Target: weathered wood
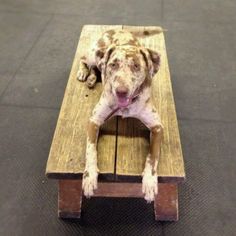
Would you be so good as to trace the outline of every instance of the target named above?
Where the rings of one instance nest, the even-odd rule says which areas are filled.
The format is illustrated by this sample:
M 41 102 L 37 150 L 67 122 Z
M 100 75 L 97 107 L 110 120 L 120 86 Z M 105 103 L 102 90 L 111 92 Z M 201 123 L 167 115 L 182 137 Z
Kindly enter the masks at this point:
M 59 180 L 58 203 L 58 216 L 61 218 L 80 218 L 82 202 L 82 180 Z M 176 184 L 166 184 L 158 183 L 158 194 L 155 199 L 154 206 L 155 215 L 155 219 L 161 221 L 174 221 L 178 220 L 178 193 Z M 95 192 L 93 197 L 125 197 L 136 198 L 143 197 L 142 188 L 141 183 L 120 183 L 116 182 L 108 183 L 98 182 L 98 188 Z
M 73 180 L 59 180 L 58 189 L 58 216 L 61 218 L 80 218 L 81 213 L 82 195 L 82 188 L 81 181 Z
M 122 26 L 100 26 L 88 25 L 83 28 L 65 94 L 59 117 L 48 160 L 46 173 L 48 177 L 57 179 L 66 178 L 80 178 L 84 169 L 85 160 L 86 134 L 87 121 L 94 106 L 98 100 L 102 89 L 101 83 L 97 83 L 95 89 L 89 90 L 85 84 L 77 81 L 76 76 L 80 54 L 87 53 L 92 43 L 99 37 L 102 32 L 112 28 L 122 28 Z M 137 181 L 141 181 L 141 175 L 149 146 L 149 131 L 139 122 L 132 119 L 118 119 L 118 137 L 116 137 L 116 117 L 107 124 L 106 124 L 100 133 L 98 145 L 98 166 L 100 170 L 100 176 L 105 175 L 113 176 L 116 169 L 116 179 L 120 180 Z M 145 36 L 139 39 L 144 46 L 158 51 L 161 55 L 161 65 L 158 73 L 153 80 L 153 95 L 164 126 L 164 138 L 161 147 L 161 156 L 158 168 L 159 182 L 180 182 L 184 180 L 185 176 L 183 159 L 176 115 L 167 58 L 163 33 Z M 156 29 L 156 27 L 133 27 L 137 30 L 147 30 Z M 123 26 L 123 28 L 129 29 L 132 27 Z M 116 148 L 116 140 L 117 142 L 117 151 Z
M 176 184 L 162 184 L 162 186 L 163 187 L 159 188 L 159 193 L 155 198 L 154 205 L 155 215 L 155 219 L 159 221 L 177 221 L 178 219 L 178 189 Z
M 161 64 L 160 69 L 156 76 L 153 78 L 152 85 L 152 94 L 162 122 L 164 126 L 164 136 L 161 147 L 161 155 L 157 172 L 160 177 L 160 181 L 167 182 L 182 182 L 185 177 L 184 165 L 178 127 L 174 101 L 167 58 L 164 37 L 163 33 L 146 36 L 139 39 L 143 46 L 158 51 L 161 55 Z M 149 140 L 147 130 L 145 133 L 145 128 L 138 122 L 134 119 L 127 120 L 119 119 L 118 126 L 117 151 L 117 159 L 116 174 L 122 176 L 132 176 L 140 176 L 144 167 L 145 159 L 149 150 Z M 125 29 L 139 29 L 140 31 L 156 29 L 154 27 L 136 27 L 124 26 Z
M 144 196 L 142 192 L 142 187 L 141 183 L 122 183 L 114 182 L 108 183 L 100 182 L 99 181 L 97 190 L 95 190 L 94 195 L 94 197 L 121 197 L 130 198 L 134 197 L 135 198 Z
M 121 26 L 85 26 L 82 31 L 69 78 L 57 124 L 48 159 L 46 171 L 47 176 L 51 178 L 76 178 L 80 176 L 84 169 L 85 163 L 86 133 L 88 120 L 92 110 L 99 99 L 102 89 L 101 83 L 97 83 L 95 89 L 88 89 L 85 83 L 80 83 L 76 78 L 79 64 L 79 60 L 82 55 L 86 54 L 91 47 L 91 44 L 100 37 L 101 33 L 110 28 L 121 28 Z M 113 174 L 114 172 L 115 147 L 116 139 L 116 122 L 113 120 L 104 126 L 102 134 L 99 138 L 98 149 L 98 165 L 100 173 Z

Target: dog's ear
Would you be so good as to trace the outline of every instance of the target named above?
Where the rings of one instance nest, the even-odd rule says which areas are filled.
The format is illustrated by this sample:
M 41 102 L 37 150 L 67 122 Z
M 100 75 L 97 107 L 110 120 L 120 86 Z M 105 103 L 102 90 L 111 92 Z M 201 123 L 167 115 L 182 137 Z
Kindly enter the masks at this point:
M 147 49 L 150 55 L 152 63 L 153 63 L 153 77 L 158 71 L 160 66 L 161 60 L 160 54 L 157 52 L 150 49 Z
M 146 64 L 148 68 L 150 76 L 152 77 L 158 72 L 160 65 L 160 54 L 157 52 L 150 49 L 142 48 L 141 47 L 140 51 L 144 58 Z
M 107 63 L 109 60 L 112 53 L 115 49 L 115 45 L 113 45 L 109 46 L 109 47 L 105 49 L 101 49 L 96 52 L 96 55 L 99 59 L 98 65 L 97 66 L 98 68 L 101 72 L 105 70 L 106 68 Z

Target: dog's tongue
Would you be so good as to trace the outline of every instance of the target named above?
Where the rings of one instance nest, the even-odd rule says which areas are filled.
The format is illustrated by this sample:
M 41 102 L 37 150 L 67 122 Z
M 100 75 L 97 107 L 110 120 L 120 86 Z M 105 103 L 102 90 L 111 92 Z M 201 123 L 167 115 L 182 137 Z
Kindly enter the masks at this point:
M 118 106 L 121 107 L 125 107 L 129 105 L 129 100 L 131 99 L 127 98 L 123 97 L 125 98 L 122 97 L 118 97 Z

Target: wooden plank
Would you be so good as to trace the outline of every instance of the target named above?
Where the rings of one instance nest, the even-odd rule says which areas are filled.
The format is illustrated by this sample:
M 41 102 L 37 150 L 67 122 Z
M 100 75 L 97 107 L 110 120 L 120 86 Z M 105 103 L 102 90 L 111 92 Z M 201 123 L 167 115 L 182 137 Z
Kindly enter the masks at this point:
M 81 215 L 82 195 L 82 186 L 81 181 L 73 180 L 59 180 L 58 187 L 58 217 L 63 218 L 75 218 L 79 219 Z
M 161 189 L 160 187 L 159 189 L 159 193 L 155 198 L 154 205 L 155 215 L 155 219 L 159 221 L 177 221 L 179 216 L 178 213 L 178 189 L 177 184 L 163 184 Z
M 85 83 L 77 82 L 76 75 L 81 55 L 87 54 L 90 49 L 93 42 L 98 39 L 103 32 L 111 28 L 120 28 L 123 26 L 96 26 L 86 25 L 82 31 L 72 67 L 59 116 L 50 151 L 46 171 L 46 175 L 50 178 L 79 178 L 84 169 L 85 163 L 86 133 L 88 120 L 92 110 L 99 99 L 102 89 L 102 84 L 98 82 L 95 89 L 88 89 Z M 98 167 L 101 174 L 114 174 L 114 164 L 116 136 L 115 130 L 116 126 L 116 121 L 113 119 L 103 127 L 98 144 Z
M 59 180 L 58 199 L 58 216 L 61 218 L 75 219 L 79 219 L 81 215 L 82 197 L 82 180 Z M 158 195 L 156 195 L 154 203 L 154 211 L 156 220 L 174 221 L 178 221 L 178 193 L 176 184 L 166 184 L 158 183 Z M 95 192 L 93 197 L 120 197 L 143 198 L 142 187 L 141 183 L 119 183 L 115 182 L 111 183 L 104 183 L 98 182 L 98 188 Z
M 94 90 L 87 89 L 86 85 L 77 81 L 76 78 L 79 57 L 82 53 L 86 53 L 92 43 L 99 37 L 102 32 L 112 28 L 120 28 L 123 26 L 90 26 L 83 27 L 80 40 L 73 64 L 65 95 L 60 113 L 49 156 L 46 173 L 48 177 L 55 178 L 80 178 L 84 168 L 85 160 L 86 132 L 87 120 L 94 106 L 100 95 L 102 87 L 99 82 Z M 167 59 L 163 33 L 140 38 L 141 43 L 145 46 L 160 52 L 162 57 L 162 62 L 160 70 L 154 80 L 153 93 L 164 127 L 164 139 L 162 145 L 160 163 L 158 167 L 159 179 L 160 182 L 181 182 L 185 177 L 183 160 L 178 128 Z M 117 140 L 117 160 L 116 173 L 120 180 L 126 180 L 129 175 L 129 181 L 140 181 L 145 159 L 148 152 L 149 142 L 148 138 L 149 134 L 146 128 L 133 119 L 123 120 L 119 119 L 119 136 Z M 115 135 L 116 119 L 113 119 L 103 127 L 99 138 L 98 149 L 98 163 L 101 175 L 113 174 L 114 170 L 115 143 L 116 139 Z M 145 30 L 154 29 L 157 27 L 144 27 Z M 136 31 L 138 29 L 142 30 L 143 27 L 135 27 Z M 124 26 L 124 28 L 131 28 Z
M 159 71 L 153 80 L 152 89 L 154 100 L 159 112 L 164 128 L 164 136 L 161 148 L 161 155 L 157 172 L 159 176 L 159 181 L 166 182 L 179 182 L 183 181 L 185 177 L 184 164 L 179 133 L 173 95 L 167 57 L 164 37 L 163 33 L 146 36 L 139 39 L 143 46 L 158 51 L 161 55 L 161 65 Z M 140 176 L 144 167 L 145 160 L 149 147 L 149 142 L 148 135 L 143 135 L 145 128 L 139 124 L 136 120 L 132 119 L 128 120 L 119 119 L 118 126 L 117 155 L 117 159 L 116 174 L 121 177 L 125 177 L 126 181 L 128 176 L 132 177 L 137 176 L 140 180 Z M 154 27 L 138 27 L 124 26 L 125 29 L 146 30 L 151 30 L 156 28 Z
M 123 197 L 128 198 L 126 197 L 133 198 L 143 198 L 144 196 L 142 192 L 142 187 L 141 183 L 122 183 L 114 182 L 108 183 L 102 182 L 98 182 L 98 188 L 95 190 L 93 198 L 94 197 Z
M 140 121 L 136 119 L 130 118 L 125 119 L 119 118 L 118 121 L 118 128 L 117 149 L 116 174 L 123 176 L 133 176 L 142 174 L 144 164 L 145 162 L 145 158 L 148 154 L 149 142 L 149 131 Z

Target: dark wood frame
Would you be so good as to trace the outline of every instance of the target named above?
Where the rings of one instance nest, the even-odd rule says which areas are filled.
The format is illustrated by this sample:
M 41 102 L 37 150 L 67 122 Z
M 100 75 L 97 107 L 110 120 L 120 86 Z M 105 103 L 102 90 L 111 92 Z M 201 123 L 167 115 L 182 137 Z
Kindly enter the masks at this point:
M 153 27 L 114 25 L 107 26 L 103 25 L 86 25 L 83 28 L 70 75 L 53 139 L 47 164 L 46 174 L 48 178 L 56 179 L 59 183 L 58 210 L 59 217 L 64 218 L 80 218 L 82 203 L 82 196 L 81 179 L 85 166 L 86 130 L 88 120 L 93 108 L 92 104 L 96 104 L 102 91 L 102 87 L 101 83 L 97 83 L 95 92 L 76 80 L 76 74 L 78 70 L 79 58 L 87 53 L 90 46 L 94 42 L 95 38 L 105 31 L 111 29 L 123 29 L 139 31 L 142 32 L 161 31 L 161 27 Z M 102 138 L 99 138 L 98 147 L 98 162 L 100 171 L 98 181 L 98 189 L 95 193 L 95 196 L 112 197 L 143 197 L 141 190 L 142 173 L 146 157 L 149 150 L 149 132 L 140 122 L 136 123 L 135 119 L 121 119 L 117 118 L 105 123 L 101 130 Z M 155 198 L 154 204 L 155 216 L 156 220 L 167 220 L 174 221 L 178 220 L 178 184 L 182 183 L 185 179 L 184 164 L 179 133 L 174 101 L 163 33 L 157 34 L 155 33 L 146 37 L 142 37 L 143 43 L 146 47 L 150 46 L 157 49 L 161 55 L 162 60 L 162 64 L 153 85 L 153 91 L 154 97 L 164 128 L 164 134 L 162 146 L 161 156 L 158 167 L 159 194 Z M 124 163 L 130 163 L 124 169 Z
M 59 180 L 58 199 L 58 217 L 65 219 L 79 219 L 81 215 L 82 197 L 82 180 Z M 159 183 L 158 186 L 159 192 L 155 199 L 154 204 L 155 219 L 159 221 L 178 221 L 178 189 L 177 184 L 171 183 Z M 141 190 L 141 183 L 133 183 L 103 182 L 98 182 L 98 188 L 95 192 L 94 197 L 138 197 L 143 198 L 143 194 Z

